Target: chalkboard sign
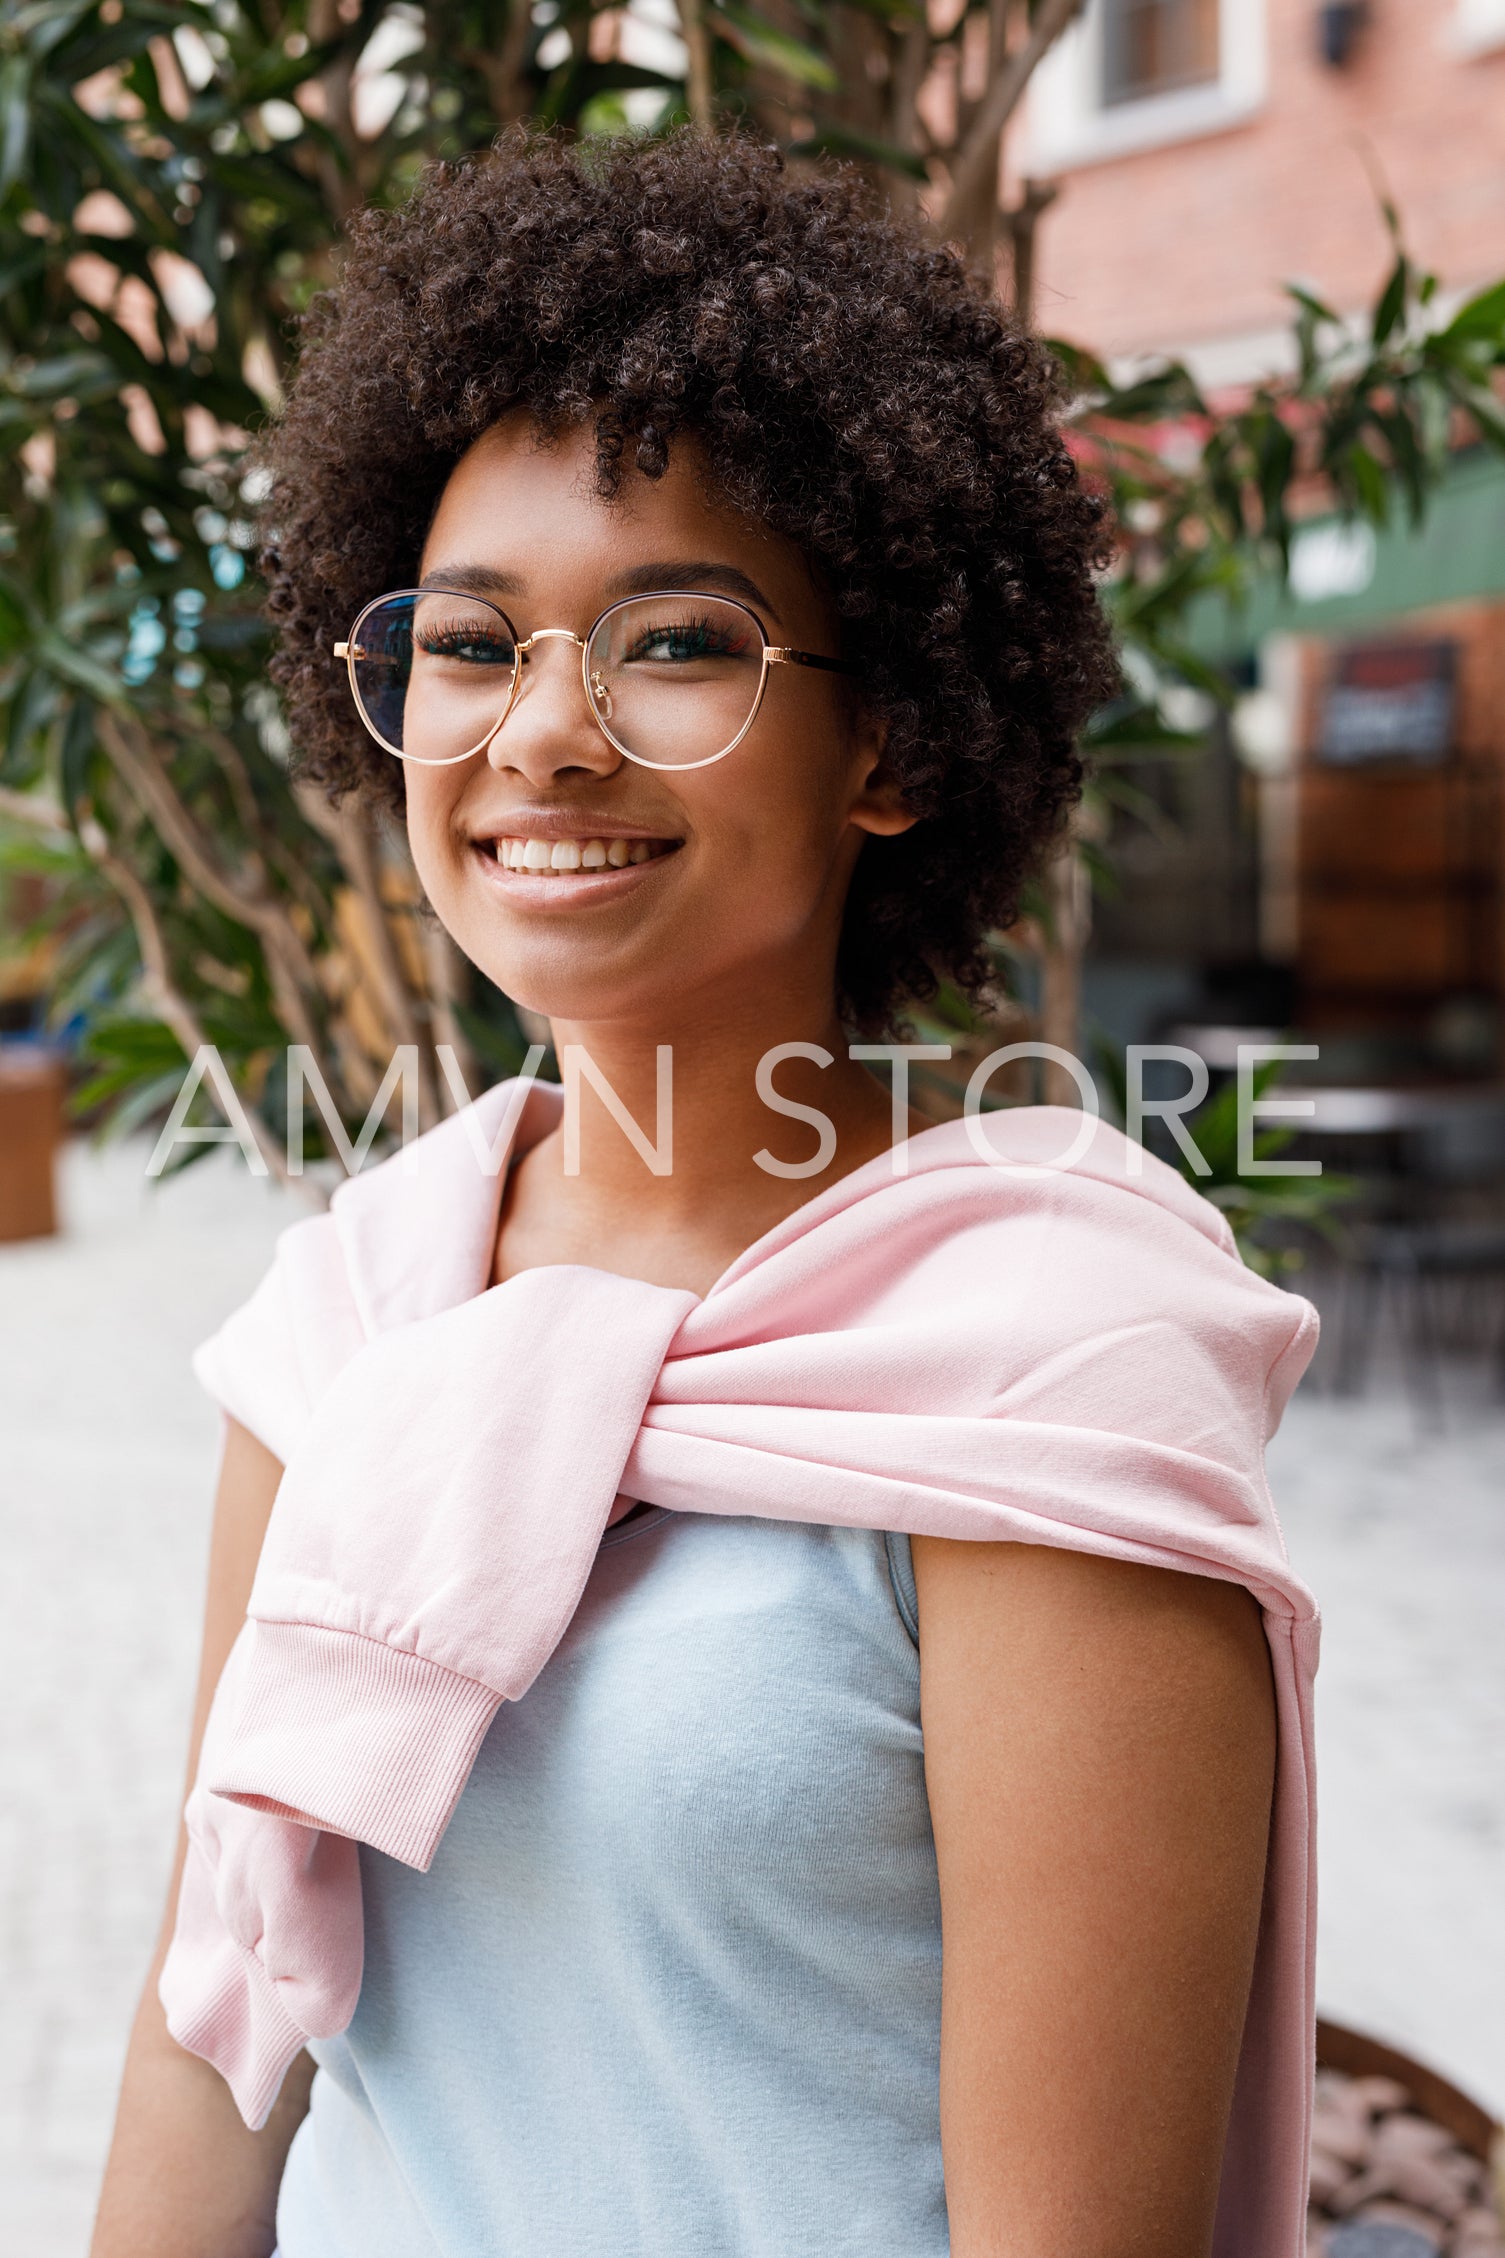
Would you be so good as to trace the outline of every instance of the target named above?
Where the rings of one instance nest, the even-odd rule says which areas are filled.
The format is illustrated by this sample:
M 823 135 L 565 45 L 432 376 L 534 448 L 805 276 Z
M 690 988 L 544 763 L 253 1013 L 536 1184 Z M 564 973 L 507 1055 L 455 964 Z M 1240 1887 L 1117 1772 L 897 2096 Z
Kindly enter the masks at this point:
M 1340 649 L 1334 655 L 1322 712 L 1317 751 L 1323 764 L 1345 766 L 1391 761 L 1436 765 L 1446 760 L 1453 747 L 1456 704 L 1457 645 L 1450 640 L 1369 642 Z

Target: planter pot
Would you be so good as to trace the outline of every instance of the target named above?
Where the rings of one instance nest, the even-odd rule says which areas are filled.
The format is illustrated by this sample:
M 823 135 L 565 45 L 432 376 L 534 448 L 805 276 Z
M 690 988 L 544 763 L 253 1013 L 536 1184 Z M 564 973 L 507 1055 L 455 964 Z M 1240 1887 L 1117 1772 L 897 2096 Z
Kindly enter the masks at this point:
M 1308 2250 L 1311 2258 L 1505 2258 L 1502 2169 L 1505 2163 L 1501 2129 L 1487 2110 L 1435 2071 L 1391 2047 L 1337 2024 L 1320 2021 L 1317 2029 L 1318 2107 L 1314 2128 Z
M 55 1189 L 56 1154 L 63 1134 L 64 1069 L 59 1059 L 20 1047 L 13 1051 L 0 1048 L 0 1242 L 49 1235 L 57 1229 Z

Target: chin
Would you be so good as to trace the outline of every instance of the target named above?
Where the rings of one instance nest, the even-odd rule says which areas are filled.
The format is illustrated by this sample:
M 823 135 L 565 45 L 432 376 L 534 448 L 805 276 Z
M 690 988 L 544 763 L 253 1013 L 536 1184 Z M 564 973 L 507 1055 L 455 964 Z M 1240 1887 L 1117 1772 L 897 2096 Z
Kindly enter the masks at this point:
M 572 947 L 560 936 L 548 946 L 510 940 L 501 946 L 494 930 L 487 936 L 454 932 L 457 945 L 482 975 L 515 1005 L 535 1015 L 562 1022 L 587 1022 L 629 1017 L 651 1020 L 673 1002 L 663 991 L 662 958 L 656 975 L 647 964 L 616 965 L 604 960 L 600 948 Z

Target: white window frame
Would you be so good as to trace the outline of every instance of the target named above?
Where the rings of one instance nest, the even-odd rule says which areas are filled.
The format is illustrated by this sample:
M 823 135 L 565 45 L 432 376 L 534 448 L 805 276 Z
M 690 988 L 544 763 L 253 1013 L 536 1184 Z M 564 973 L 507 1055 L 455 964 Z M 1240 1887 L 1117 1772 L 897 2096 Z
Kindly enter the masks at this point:
M 1454 21 L 1450 43 L 1456 53 L 1465 57 L 1482 56 L 1505 48 L 1505 0 L 1455 0 Z
M 1070 170 L 1148 149 L 1226 131 L 1251 119 L 1265 103 L 1268 81 L 1265 0 L 1219 0 L 1220 71 L 1217 80 L 1103 106 L 1103 28 L 1101 0 L 1089 0 L 1081 17 L 1057 42 L 1034 73 L 1029 93 L 1027 166 L 1040 173 Z

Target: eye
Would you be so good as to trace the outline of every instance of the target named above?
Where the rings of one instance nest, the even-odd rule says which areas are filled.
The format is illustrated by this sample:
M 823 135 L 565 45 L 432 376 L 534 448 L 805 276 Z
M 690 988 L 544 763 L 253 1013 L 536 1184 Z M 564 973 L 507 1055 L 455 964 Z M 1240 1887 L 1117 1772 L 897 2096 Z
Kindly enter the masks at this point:
M 722 619 L 707 615 L 676 621 L 657 621 L 637 632 L 623 653 L 623 662 L 683 663 L 717 657 L 739 657 L 745 654 L 750 639 L 746 631 Z
M 485 627 L 471 620 L 427 624 L 415 632 L 414 645 L 426 655 L 472 665 L 512 668 L 515 660 L 515 643 L 505 630 Z

